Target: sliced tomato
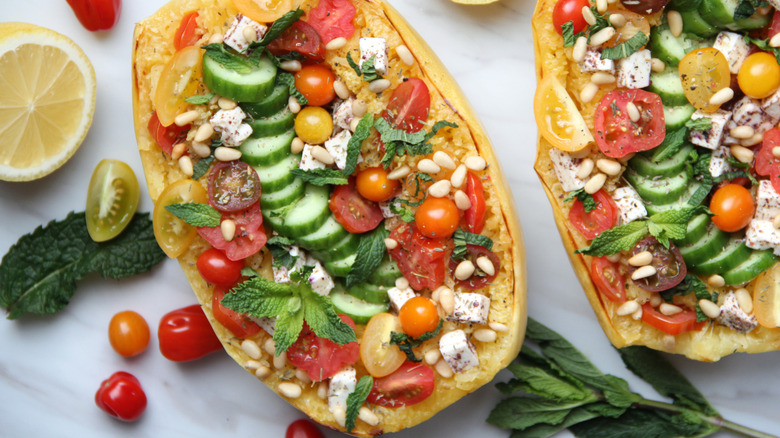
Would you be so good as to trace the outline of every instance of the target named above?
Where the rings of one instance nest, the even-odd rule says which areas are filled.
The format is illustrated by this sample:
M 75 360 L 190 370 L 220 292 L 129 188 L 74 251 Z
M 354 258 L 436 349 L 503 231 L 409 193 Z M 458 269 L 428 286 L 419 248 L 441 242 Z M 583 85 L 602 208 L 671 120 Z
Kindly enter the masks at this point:
M 396 128 L 401 129 L 407 132 L 416 132 L 422 129 L 430 111 L 430 92 L 425 82 L 418 78 L 409 78 L 395 88 L 391 96 L 386 109 L 381 116 Z
M 665 137 L 665 126 L 662 101 L 657 94 L 642 90 L 633 89 L 631 90 L 614 90 L 603 97 L 597 108 L 595 116 L 595 136 L 598 147 L 606 155 L 613 158 L 620 158 L 630 153 L 643 151 L 651 149 L 659 145 Z M 629 102 L 633 103 L 639 112 L 640 117 L 637 122 L 632 121 L 626 108 Z
M 774 128 L 766 132 L 764 135 L 762 144 L 756 155 L 755 162 L 755 170 L 758 175 L 765 176 L 769 176 L 773 187 L 780 194 L 780 158 L 774 156 L 772 151 L 775 147 L 780 146 L 780 129 Z
M 255 170 L 245 162 L 235 160 L 233 161 L 221 161 L 210 170 L 208 189 L 210 205 L 223 212 L 233 212 L 245 209 L 257 202 L 261 194 L 261 186 L 260 181 Z
M 317 382 L 330 378 L 339 371 L 342 367 L 356 363 L 360 357 L 360 348 L 358 342 L 352 342 L 345 345 L 339 345 L 328 339 L 319 338 L 311 329 L 305 324 L 298 338 L 287 351 L 287 357 L 291 364 L 306 371 L 311 380 Z M 354 329 L 356 324 L 349 316 L 339 315 L 344 322 Z
M 382 212 L 377 203 L 366 199 L 361 196 L 356 187 L 354 176 L 350 178 L 348 185 L 336 185 L 330 199 L 329 206 L 336 219 L 345 229 L 351 233 L 363 233 L 375 229 L 381 222 L 384 218 Z
M 243 339 L 253 336 L 262 329 L 245 314 L 240 314 L 231 309 L 225 307 L 220 303 L 228 291 L 227 287 L 216 287 L 213 294 L 212 303 L 212 311 L 214 316 L 217 321 L 230 331 L 237 337 Z
M 500 260 L 496 254 L 480 245 L 467 245 L 468 253 L 467 260 L 471 260 L 475 265 L 478 258 L 484 256 L 490 260 L 494 267 L 496 273 L 489 275 L 478 269 L 472 276 L 465 280 L 458 280 L 457 284 L 465 289 L 474 290 L 482 288 L 492 283 L 495 279 L 500 266 Z M 449 263 L 450 274 L 454 279 L 454 272 L 458 265 L 461 261 L 450 258 Z
M 619 214 L 619 209 L 612 198 L 602 189 L 592 195 L 594 200 L 597 204 L 596 208 L 586 213 L 583 203 L 576 198 L 569 213 L 569 222 L 587 239 L 592 240 L 606 230 L 614 226 L 617 222 Z
M 435 377 L 433 369 L 424 364 L 407 361 L 390 375 L 375 380 L 372 389 L 367 398 L 368 403 L 391 408 L 405 406 L 410 406 L 421 402 L 428 398 L 433 392 L 435 384 Z
M 691 310 L 686 310 L 671 316 L 665 315 L 661 313 L 649 303 L 645 303 L 642 307 L 642 320 L 648 324 L 668 334 L 675 335 L 685 332 L 701 330 L 706 322 L 696 322 L 697 315 L 695 311 Z
M 189 46 L 178 51 L 168 61 L 163 68 L 156 86 L 153 104 L 160 122 L 164 126 L 171 126 L 175 122 L 175 117 L 186 110 L 190 104 L 185 99 L 198 94 L 205 94 L 207 90 L 202 80 L 202 59 L 203 51 L 199 47 Z
M 187 133 L 191 127 L 191 125 L 187 125 L 180 127 L 175 124 L 165 127 L 160 122 L 156 112 L 155 111 L 150 119 L 147 126 L 149 132 L 163 152 L 170 156 L 172 153 L 173 146 L 185 139 Z
M 308 59 L 317 62 L 324 60 L 325 48 L 321 38 L 317 31 L 308 23 L 302 20 L 298 20 L 267 46 L 271 53 L 278 56 L 287 54 L 292 52 L 296 52 Z
M 670 244 L 669 248 L 664 247 L 655 237 L 650 236 L 641 240 L 632 250 L 632 255 L 645 251 L 649 251 L 652 255 L 652 260 L 651 264 L 658 272 L 654 275 L 638 280 L 634 280 L 634 283 L 646 290 L 656 292 L 669 289 L 681 283 L 687 273 L 687 267 L 678 248 L 674 244 Z M 632 273 L 639 268 L 631 266 L 629 272 Z
M 154 234 L 160 248 L 171 258 L 175 258 L 186 252 L 196 235 L 196 229 L 168 211 L 165 207 L 173 204 L 186 203 L 207 203 L 207 193 L 200 183 L 187 178 L 176 182 L 166 187 L 158 197 L 153 212 L 153 222 Z
M 470 207 L 464 213 L 464 217 L 466 224 L 467 230 L 472 233 L 479 234 L 483 230 L 485 223 L 485 216 L 486 206 L 483 187 L 481 180 L 475 173 L 469 171 L 467 174 L 466 194 L 470 201 Z
M 770 24 L 762 30 L 761 38 L 766 39 L 771 39 L 775 34 L 780 33 L 780 10 L 775 9 Z
M 591 265 L 591 271 L 592 279 L 598 290 L 611 301 L 622 302 L 626 302 L 625 281 L 624 275 L 620 274 L 618 264 L 611 262 L 605 257 L 593 257 Z
M 422 290 L 426 288 L 432 290 L 443 284 L 446 271 L 445 261 L 449 256 L 451 240 L 444 241 L 426 237 L 413 225 L 403 223 L 391 232 L 389 237 L 397 241 L 398 245 L 393 249 L 388 251 L 390 255 L 396 262 L 399 268 L 414 290 Z
M 355 7 L 350 0 L 320 0 L 318 6 L 310 11 L 308 15 L 308 21 L 315 29 L 319 34 L 325 44 L 338 37 L 351 38 L 355 30 L 353 21 L 356 11 Z
M 177 51 L 185 47 L 192 46 L 197 42 L 199 38 L 196 34 L 198 13 L 196 10 L 187 14 L 183 17 L 174 37 L 174 46 Z
M 197 232 L 214 247 L 224 251 L 229 260 L 242 260 L 257 253 L 265 244 L 268 238 L 262 225 L 263 219 L 259 202 L 257 202 L 245 210 L 231 213 L 223 213 L 221 220 L 232 219 L 236 225 L 235 237 L 230 242 L 224 239 L 220 226 L 212 227 L 198 227 Z

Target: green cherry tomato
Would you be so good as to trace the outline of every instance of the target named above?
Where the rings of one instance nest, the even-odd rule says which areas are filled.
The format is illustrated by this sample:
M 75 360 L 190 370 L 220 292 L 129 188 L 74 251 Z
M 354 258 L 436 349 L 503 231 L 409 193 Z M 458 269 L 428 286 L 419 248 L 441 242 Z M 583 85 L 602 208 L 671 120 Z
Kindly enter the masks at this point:
M 88 232 L 94 241 L 101 242 L 109 240 L 120 234 L 131 220 L 137 208 L 139 200 L 139 185 L 133 170 L 124 162 L 111 159 L 104 159 L 98 165 L 94 171 L 89 184 L 86 207 L 86 219 Z

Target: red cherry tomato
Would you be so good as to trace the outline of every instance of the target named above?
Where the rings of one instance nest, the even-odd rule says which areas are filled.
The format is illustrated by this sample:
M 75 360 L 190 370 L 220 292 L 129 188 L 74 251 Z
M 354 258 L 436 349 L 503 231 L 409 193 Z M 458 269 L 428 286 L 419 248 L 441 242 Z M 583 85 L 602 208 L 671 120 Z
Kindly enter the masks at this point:
M 333 84 L 337 79 L 335 74 L 326 66 L 319 64 L 305 65 L 301 70 L 295 73 L 295 86 L 307 99 L 310 106 L 323 106 L 329 103 L 334 99 L 335 95 Z
M 676 335 L 684 332 L 701 330 L 706 322 L 696 322 L 697 315 L 695 311 L 691 310 L 686 310 L 671 316 L 665 315 L 661 313 L 650 304 L 647 303 L 642 306 L 642 320 L 652 326 L 664 332 L 672 335 Z
M 651 149 L 659 145 L 665 137 L 665 126 L 662 101 L 657 94 L 643 90 L 634 89 L 630 90 L 615 90 L 610 92 L 602 98 L 596 110 L 595 121 L 596 142 L 600 150 L 606 155 L 613 158 L 620 158 L 634 152 L 639 152 Z M 636 122 L 632 121 L 625 106 L 632 101 L 640 113 L 640 119 Z
M 310 11 L 308 15 L 308 21 L 320 35 L 324 44 L 338 37 L 343 37 L 349 40 L 354 33 L 355 28 L 352 22 L 356 12 L 355 6 L 348 0 L 320 0 L 318 6 Z
M 287 54 L 291 52 L 297 52 L 309 60 L 319 62 L 324 59 L 325 52 L 325 48 L 321 38 L 317 31 L 308 23 L 301 19 L 293 24 L 267 46 L 270 52 L 276 56 Z
M 390 375 L 375 380 L 372 389 L 367 398 L 368 403 L 388 407 L 410 406 L 426 400 L 433 392 L 435 381 L 434 371 L 426 365 L 407 361 Z
M 123 421 L 135 421 L 142 415 L 145 410 L 147 403 L 147 398 L 137 378 L 129 373 L 120 371 L 113 374 L 107 379 L 102 382 L 95 395 L 95 402 L 98 407 L 112 416 Z
M 394 89 L 386 108 L 382 115 L 388 122 L 396 128 L 401 129 L 407 132 L 416 132 L 422 129 L 428 116 L 430 109 L 430 92 L 425 82 L 418 78 L 409 78 Z
M 236 229 L 234 238 L 230 241 L 225 240 L 220 226 L 212 227 L 198 227 L 197 232 L 215 248 L 223 250 L 228 258 L 235 261 L 244 259 L 259 252 L 267 241 L 267 236 L 262 225 L 263 219 L 260 204 L 257 202 L 245 210 L 232 213 L 223 213 L 221 221 L 229 219 L 235 222 Z
M 467 179 L 466 194 L 470 201 L 470 207 L 464 213 L 464 218 L 466 223 L 467 231 L 478 234 L 483 230 L 485 223 L 485 216 L 486 206 L 483 187 L 481 180 L 475 173 L 469 171 L 467 174 Z
M 377 166 L 364 169 L 358 172 L 356 178 L 356 187 L 361 196 L 369 200 L 377 202 L 389 201 L 396 193 L 400 187 L 400 181 L 388 179 L 388 172 L 381 166 Z
M 102 31 L 111 29 L 118 21 L 121 9 L 121 0 L 67 0 L 78 19 L 85 28 L 90 31 Z
M 164 357 L 172 361 L 180 362 L 194 360 L 222 349 L 222 345 L 215 334 L 211 325 L 200 306 L 196 304 L 172 311 L 166 314 L 161 318 L 158 330 L 158 337 L 160 350 Z
M 424 334 L 435 330 L 440 320 L 436 304 L 429 298 L 422 296 L 417 296 L 406 301 L 399 311 L 398 316 L 404 333 L 414 338 L 418 338 Z
M 339 371 L 342 367 L 356 363 L 360 356 L 360 348 L 358 342 L 352 342 L 345 345 L 339 345 L 328 339 L 318 337 L 305 323 L 303 329 L 298 338 L 287 351 L 287 357 L 291 364 L 306 371 L 311 380 L 317 382 L 330 378 Z M 345 315 L 339 315 L 344 322 L 354 329 L 356 325 L 351 318 Z
M 770 180 L 775 191 L 780 192 L 780 158 L 775 157 L 772 151 L 775 147 L 780 146 L 780 129 L 774 128 L 766 132 L 764 135 L 761 147 L 756 154 L 755 163 L 755 170 L 758 175 L 765 176 L 769 176 Z
M 453 200 L 446 198 L 427 197 L 417 209 L 415 213 L 415 222 L 420 232 L 427 237 L 441 239 L 450 237 L 456 231 L 460 218 L 460 211 Z
M 592 279 L 598 290 L 607 298 L 612 301 L 619 302 L 626 302 L 625 281 L 624 275 L 619 272 L 618 264 L 611 262 L 605 257 L 593 257 L 591 265 L 591 269 Z
M 562 35 L 562 25 L 569 22 L 573 22 L 573 33 L 576 34 L 582 31 L 587 25 L 587 23 L 583 17 L 582 12 L 582 7 L 590 7 L 590 4 L 588 0 L 558 0 L 553 11 L 553 24 L 556 31 L 560 35 Z
M 225 307 L 220 303 L 228 291 L 228 287 L 216 287 L 213 294 L 212 303 L 212 312 L 216 320 L 226 328 L 232 332 L 236 337 L 244 339 L 252 336 L 258 333 L 261 329 L 250 317 L 244 314 L 240 314 L 231 309 Z
M 592 195 L 597 204 L 596 208 L 586 213 L 583 203 L 576 198 L 569 213 L 569 222 L 587 239 L 592 240 L 603 232 L 616 224 L 619 216 L 619 210 L 613 199 L 602 189 Z
M 179 27 L 174 37 L 174 46 L 177 51 L 185 47 L 192 46 L 198 41 L 199 37 L 196 33 L 197 25 L 196 21 L 199 15 L 196 10 L 185 15 L 182 19 Z
M 766 39 L 771 39 L 775 34 L 780 33 L 780 10 L 775 9 L 771 20 L 770 24 L 762 30 L 762 34 L 761 38 Z
M 198 257 L 197 264 L 198 271 L 204 279 L 208 282 L 218 286 L 228 287 L 236 283 L 241 278 L 241 270 L 244 266 L 243 262 L 239 261 L 234 261 L 228 258 L 223 251 L 215 248 L 209 248 Z
M 388 251 L 390 255 L 396 262 L 399 268 L 414 290 L 420 291 L 426 288 L 433 290 L 443 284 L 446 272 L 445 260 L 449 251 L 449 246 L 451 242 L 425 237 L 415 226 L 403 223 L 391 232 L 389 237 L 397 241 L 398 245 L 393 249 Z
M 345 229 L 351 233 L 363 233 L 372 230 L 378 226 L 384 218 L 381 210 L 377 204 L 362 197 L 356 188 L 355 177 L 351 177 L 348 184 L 342 185 L 337 185 L 334 189 L 329 202 L 329 207 L 336 219 Z
M 457 280 L 457 284 L 465 289 L 474 290 L 482 288 L 492 283 L 495 279 L 500 268 L 500 260 L 496 254 L 489 250 L 479 245 L 467 245 L 468 253 L 467 259 L 472 261 L 476 266 L 476 260 L 480 257 L 484 256 L 489 258 L 494 267 L 495 271 L 494 275 L 488 275 L 480 270 L 476 271 L 472 276 L 465 280 Z M 454 272 L 460 262 L 452 259 L 449 259 L 449 267 L 451 275 L 454 279 Z
M 150 338 L 150 332 L 148 324 L 142 316 L 136 312 L 127 310 L 120 312 L 114 315 L 110 321 L 108 331 L 110 344 L 115 351 L 122 356 L 129 357 L 137 355 L 141 353 L 147 348 Z
M 645 290 L 656 292 L 669 289 L 681 283 L 687 273 L 687 267 L 678 248 L 674 244 L 670 244 L 669 248 L 664 247 L 655 237 L 650 236 L 641 240 L 632 250 L 632 255 L 645 251 L 649 251 L 652 255 L 652 260 L 651 264 L 658 272 L 654 275 L 638 280 L 634 280 L 634 283 Z M 631 266 L 628 273 L 632 273 L 639 268 Z
M 217 209 L 224 212 L 233 212 L 245 209 L 257 202 L 261 194 L 261 186 L 260 181 L 255 170 L 245 162 L 235 160 L 220 162 L 212 168 L 209 174 L 208 194 L 210 204 Z
M 155 112 L 150 119 L 147 126 L 148 130 L 163 152 L 170 156 L 174 145 L 185 139 L 191 125 L 187 125 L 180 127 L 175 124 L 166 127 L 161 124 L 157 115 Z
M 324 438 L 323 434 L 311 420 L 305 419 L 299 419 L 289 425 L 286 431 L 285 438 Z
M 735 232 L 745 227 L 750 223 L 756 208 L 753 198 L 749 190 L 738 184 L 726 184 L 716 190 L 711 199 L 709 208 L 715 216 L 712 217 L 713 223 L 722 230 L 728 232 Z

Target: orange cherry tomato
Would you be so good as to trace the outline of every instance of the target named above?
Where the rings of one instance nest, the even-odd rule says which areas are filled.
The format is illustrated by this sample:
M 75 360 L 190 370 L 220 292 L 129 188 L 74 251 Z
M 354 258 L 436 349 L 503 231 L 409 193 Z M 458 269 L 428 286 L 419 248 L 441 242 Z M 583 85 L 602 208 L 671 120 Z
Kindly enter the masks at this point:
M 418 338 L 424 334 L 435 330 L 439 323 L 439 317 L 436 304 L 431 299 L 421 296 L 417 296 L 407 301 L 401 308 L 399 312 L 399 317 L 402 329 L 408 335 L 414 338 Z
M 110 344 L 115 351 L 122 356 L 129 357 L 137 355 L 141 353 L 147 348 L 150 338 L 150 330 L 148 325 L 144 318 L 136 312 L 128 310 L 120 312 L 114 315 L 110 321 L 108 332 Z
M 454 201 L 448 198 L 443 198 L 427 197 L 418 208 L 415 214 L 415 221 L 420 231 L 424 236 L 432 238 L 446 238 L 451 236 L 455 231 L 459 223 L 459 211 Z
M 322 106 L 327 104 L 334 99 L 335 93 L 333 85 L 337 78 L 335 74 L 328 67 L 317 64 L 303 66 L 301 70 L 295 73 L 295 86 L 308 100 L 308 104 L 314 106 Z
M 728 184 L 721 187 L 714 193 L 710 202 L 710 209 L 715 215 L 712 219 L 713 223 L 722 230 L 728 232 L 738 231 L 748 225 L 755 211 L 755 203 L 749 191 L 744 187 L 738 184 Z
M 253 20 L 263 23 L 272 22 L 279 18 L 287 12 L 293 9 L 293 0 L 233 0 L 234 6 L 244 15 Z
M 358 173 L 356 179 L 357 189 L 361 196 L 372 201 L 379 202 L 387 201 L 393 197 L 400 187 L 399 181 L 388 179 L 388 172 L 380 166 L 363 169 Z

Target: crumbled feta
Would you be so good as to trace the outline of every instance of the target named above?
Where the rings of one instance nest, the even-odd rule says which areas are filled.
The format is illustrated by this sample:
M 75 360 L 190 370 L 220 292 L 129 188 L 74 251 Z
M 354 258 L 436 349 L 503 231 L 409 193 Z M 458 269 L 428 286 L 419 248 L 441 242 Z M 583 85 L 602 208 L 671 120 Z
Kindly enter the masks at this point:
M 267 333 L 272 336 L 274 335 L 275 329 L 276 318 L 262 317 L 258 318 L 250 317 L 250 319 L 263 329 Z
M 352 104 L 355 100 L 352 96 L 346 100 L 340 101 L 334 104 L 332 115 L 333 115 L 334 131 L 338 131 L 339 129 L 348 130 L 350 129 L 350 124 L 353 118 Z
M 770 249 L 774 249 L 775 254 L 780 255 L 780 230 L 774 227 L 773 220 L 780 212 L 780 196 L 775 190 L 770 181 L 766 180 L 761 180 L 756 197 L 756 210 L 753 218 L 749 224 L 746 231 L 746 246 L 757 250 Z
M 384 218 L 391 218 L 396 216 L 396 214 L 392 212 L 390 206 L 393 201 L 389 201 L 379 202 L 378 205 L 380 209 L 382 212 Z
M 726 58 L 728 62 L 730 70 L 732 74 L 737 74 L 742 64 L 748 55 L 750 47 L 745 41 L 742 35 L 734 32 L 723 31 L 718 34 L 714 43 L 713 47 L 721 52 Z
M 690 133 L 690 141 L 695 145 L 714 150 L 719 146 L 723 137 L 725 128 L 727 124 L 731 119 L 733 113 L 722 110 L 718 110 L 712 113 L 705 113 L 700 110 L 696 110 L 691 116 L 691 120 L 705 118 L 709 118 L 712 122 L 712 128 L 706 131 L 692 130 Z
M 556 148 L 550 148 L 549 155 L 553 164 L 553 169 L 564 191 L 568 192 L 580 189 L 585 186 L 585 181 L 577 177 L 583 159 L 571 157 L 573 156 Z
M 312 266 L 313 270 L 308 279 L 313 291 L 324 296 L 328 295 L 335 285 L 333 279 L 327 272 L 319 261 L 312 257 L 296 246 L 291 246 L 289 252 L 292 257 L 297 257 L 294 264 L 289 270 L 286 266 L 272 267 L 275 282 L 280 283 L 289 283 L 291 280 L 290 274 L 300 269 L 305 266 Z
M 244 29 L 249 28 L 253 29 L 257 35 L 256 40 L 261 39 L 267 30 L 266 26 L 240 14 L 238 14 L 224 35 L 224 43 L 235 50 L 242 53 L 248 49 L 250 43 L 244 35 Z
M 469 341 L 464 330 L 455 330 L 445 334 L 440 338 L 439 347 L 442 357 L 450 367 L 454 373 L 459 373 L 479 365 L 479 361 L 475 347 Z
M 650 85 L 651 63 L 651 55 L 650 51 L 645 49 L 636 52 L 625 58 L 620 59 L 617 64 L 617 86 L 632 89 L 643 88 Z
M 307 260 L 307 256 L 301 249 L 296 246 L 291 246 L 288 252 L 292 257 L 296 257 L 293 267 L 289 269 L 284 266 L 276 267 L 272 267 L 274 276 L 274 281 L 278 283 L 289 283 L 291 279 L 290 277 L 290 273 L 304 266 Z
M 454 292 L 455 304 L 453 313 L 447 319 L 451 321 L 455 321 L 467 323 L 482 324 L 486 324 L 488 319 L 490 304 L 490 298 L 475 292 L 466 293 Z
M 335 284 L 332 278 L 319 261 L 315 261 L 313 270 L 308 279 L 314 292 L 320 295 L 325 296 L 329 295 L 330 291 L 334 288 Z
M 768 116 L 774 119 L 780 120 L 780 89 L 770 96 L 762 100 L 761 107 Z
M 626 224 L 635 220 L 647 217 L 647 211 L 641 198 L 634 188 L 628 186 L 616 188 L 612 196 L 620 211 L 620 219 L 622 224 Z
M 583 59 L 579 64 L 581 71 L 585 73 L 600 72 L 606 72 L 611 74 L 615 74 L 615 64 L 613 60 L 609 59 L 601 59 L 601 49 L 592 47 L 589 47 Z
M 386 38 L 362 37 L 359 41 L 360 56 L 359 65 L 362 68 L 364 62 L 368 61 L 372 57 L 374 57 L 374 64 L 377 74 L 382 75 L 386 75 L 388 71 L 388 46 Z
M 737 102 L 732 109 L 732 117 L 726 127 L 726 132 L 738 126 L 749 126 L 753 128 L 756 134 L 763 134 L 770 129 L 777 123 L 777 119 L 774 118 L 765 113 L 761 106 L 760 102 L 747 96 L 745 96 Z M 731 137 L 727 133 L 723 139 L 723 144 L 738 144 L 741 140 Z
M 716 148 L 711 155 L 709 170 L 710 174 L 714 177 L 718 177 L 727 172 L 734 170 L 732 166 L 728 163 L 727 159 L 731 154 L 729 147 L 721 145 Z
M 252 134 L 252 130 L 251 126 L 242 122 L 246 117 L 246 113 L 239 107 L 229 110 L 219 110 L 210 118 L 209 122 L 212 126 L 214 130 L 221 133 L 221 140 L 223 145 L 233 147 L 239 146 Z
M 348 130 L 344 130 L 324 142 L 324 146 L 333 158 L 337 167 L 342 170 L 345 168 L 348 148 L 348 144 L 353 134 Z
M 728 327 L 740 333 L 747 333 L 754 329 L 758 324 L 755 316 L 749 315 L 739 307 L 738 301 L 734 292 L 730 290 L 725 297 L 723 305 L 720 308 L 720 314 L 716 319 L 719 323 Z
M 329 383 L 327 397 L 329 411 L 333 413 L 338 409 L 346 411 L 347 405 L 347 400 L 350 393 L 354 392 L 357 384 L 356 370 L 352 366 L 347 366 L 342 369 L 332 376 Z
M 396 312 L 400 311 L 401 307 L 410 299 L 416 296 L 415 292 L 410 288 L 400 289 L 396 287 L 393 287 L 389 289 L 388 288 L 387 293 L 392 307 Z
M 325 164 L 313 157 L 312 152 L 313 145 L 305 144 L 302 153 L 301 159 L 299 163 L 299 167 L 304 170 L 322 169 L 327 168 Z

